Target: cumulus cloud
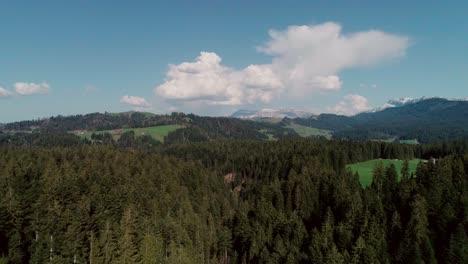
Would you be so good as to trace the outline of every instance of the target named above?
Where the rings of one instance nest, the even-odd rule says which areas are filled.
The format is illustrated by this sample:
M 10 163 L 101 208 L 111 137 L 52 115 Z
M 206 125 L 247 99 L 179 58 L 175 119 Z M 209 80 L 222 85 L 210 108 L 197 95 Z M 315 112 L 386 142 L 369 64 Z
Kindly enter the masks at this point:
M 0 98 L 5 97 L 9 97 L 13 94 L 11 92 L 7 90 L 0 86 Z
M 335 113 L 343 115 L 353 115 L 370 109 L 368 99 L 365 97 L 360 95 L 354 94 L 348 94 L 340 101 L 331 110 Z
M 215 105 L 232 105 L 251 104 L 257 102 L 269 103 L 273 98 L 286 94 L 290 95 L 303 96 L 316 92 L 340 90 L 343 82 L 338 75 L 342 70 L 357 67 L 369 66 L 404 56 L 410 40 L 406 37 L 374 30 L 343 34 L 341 26 L 332 22 L 315 25 L 291 26 L 282 31 L 274 30 L 269 31 L 270 39 L 263 45 L 257 48 L 258 51 L 272 57 L 272 63 L 259 65 L 253 64 L 243 69 L 237 70 L 221 64 L 221 58 L 216 53 L 208 52 L 201 52 L 200 56 L 194 61 L 169 66 L 165 82 L 155 88 L 155 93 L 168 100 L 185 101 L 197 101 Z
M 141 97 L 125 95 L 120 100 L 121 103 L 130 105 L 136 107 L 142 108 L 149 107 L 150 105 L 147 101 L 147 100 Z
M 246 102 L 252 103 L 258 100 L 265 102 L 269 102 L 277 91 L 283 86 L 270 67 L 263 65 L 251 65 L 240 71 L 237 71 L 221 64 L 221 59 L 216 53 L 208 52 L 201 52 L 199 57 L 193 62 L 186 62 L 176 65 L 170 65 L 165 82 L 156 88 L 155 92 L 160 96 L 167 99 L 177 100 L 202 101 L 209 104 L 222 105 L 239 105 Z
M 49 84 L 45 82 L 37 84 L 37 83 L 18 82 L 14 84 L 15 92 L 20 95 L 25 95 L 44 94 L 48 94 L 50 88 Z

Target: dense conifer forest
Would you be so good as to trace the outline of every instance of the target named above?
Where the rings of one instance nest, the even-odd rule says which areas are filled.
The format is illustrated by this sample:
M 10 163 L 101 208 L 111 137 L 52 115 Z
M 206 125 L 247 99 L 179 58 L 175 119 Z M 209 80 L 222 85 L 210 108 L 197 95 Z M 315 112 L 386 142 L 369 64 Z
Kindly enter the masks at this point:
M 468 1 L 298 1 L 229 1 L 225 0 L 145 1 L 0 1 L 0 264 L 468 264 Z
M 275 141 L 218 140 L 202 143 L 172 144 L 150 144 L 143 140 L 136 140 L 131 134 L 116 142 L 106 142 L 102 138 L 92 142 L 69 140 L 63 135 L 24 146 L 12 140 L 2 142 L 0 153 L 0 263 L 468 263 L 468 141 L 428 145 L 409 145 L 374 142 L 331 141 L 307 139 L 286 139 Z M 416 173 L 410 174 L 403 165 L 401 181 L 397 180 L 395 167 L 376 166 L 372 185 L 364 190 L 359 183 L 358 177 L 345 168 L 345 164 L 377 158 L 410 159 L 414 157 L 434 160 L 419 163 Z

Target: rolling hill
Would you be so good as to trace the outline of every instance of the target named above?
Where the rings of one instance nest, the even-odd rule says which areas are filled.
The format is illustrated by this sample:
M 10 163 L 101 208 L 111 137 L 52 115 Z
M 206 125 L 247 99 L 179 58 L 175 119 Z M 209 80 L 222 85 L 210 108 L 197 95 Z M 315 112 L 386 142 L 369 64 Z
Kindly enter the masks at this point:
M 106 130 L 93 132 L 81 133 L 76 134 L 82 138 L 91 139 L 93 133 L 98 134 L 110 133 L 116 141 L 119 139 L 121 135 L 127 132 L 132 131 L 134 132 L 136 136 L 140 136 L 147 135 L 153 138 L 158 141 L 163 142 L 165 137 L 170 133 L 178 129 L 183 128 L 183 126 L 177 125 L 162 125 L 158 126 L 139 128 L 128 128 L 122 129 Z
M 291 137 L 315 137 L 331 139 L 358 140 L 378 140 L 387 142 L 416 143 L 425 143 L 450 140 L 461 138 L 468 138 L 468 101 L 439 98 L 432 98 L 410 99 L 406 98 L 390 101 L 384 106 L 374 110 L 352 116 L 345 116 L 333 114 L 312 115 L 303 111 L 297 111 L 290 109 L 266 109 L 259 111 L 238 111 L 236 115 L 242 118 L 226 117 L 205 117 L 192 114 L 174 113 L 166 115 L 158 115 L 150 113 L 131 112 L 119 113 L 93 113 L 85 115 L 63 116 L 57 116 L 43 119 L 15 122 L 1 125 L 0 130 L 4 133 L 29 133 L 33 132 L 56 133 L 69 133 L 77 135 L 90 135 L 94 133 L 110 132 L 115 138 L 116 131 L 144 131 L 135 135 L 152 134 L 143 130 L 152 128 L 169 126 L 176 129 L 171 129 L 155 138 L 160 141 L 167 137 L 168 142 L 174 143 L 181 142 L 205 141 L 221 139 L 274 140 Z
M 365 112 L 350 117 L 331 114 L 324 114 L 307 118 L 295 118 L 291 122 L 305 126 L 333 131 L 334 138 L 339 139 L 370 140 L 416 140 L 422 143 L 468 137 L 468 101 L 463 99 L 427 98 L 420 98 L 422 99 L 408 100 L 398 105 L 392 105 L 381 110 Z
M 268 122 L 258 122 L 227 117 L 204 117 L 191 114 L 175 113 L 168 115 L 158 115 L 146 113 L 134 112 L 127 112 L 123 113 L 93 113 L 85 115 L 63 116 L 58 116 L 37 120 L 23 121 L 6 124 L 0 128 L 0 132 L 5 134 L 20 133 L 45 133 L 51 134 L 66 133 L 80 135 L 85 138 L 90 136 L 94 133 L 100 134 L 109 133 L 116 139 L 123 133 L 129 131 L 134 131 L 136 136 L 147 135 L 151 136 L 159 141 L 166 141 L 171 143 L 190 142 L 198 142 L 221 139 L 246 140 L 265 140 L 278 139 L 286 137 L 300 137 L 294 129 L 283 126 L 279 124 Z M 169 129 L 164 129 L 162 135 L 160 127 Z M 159 133 L 152 133 L 157 130 Z

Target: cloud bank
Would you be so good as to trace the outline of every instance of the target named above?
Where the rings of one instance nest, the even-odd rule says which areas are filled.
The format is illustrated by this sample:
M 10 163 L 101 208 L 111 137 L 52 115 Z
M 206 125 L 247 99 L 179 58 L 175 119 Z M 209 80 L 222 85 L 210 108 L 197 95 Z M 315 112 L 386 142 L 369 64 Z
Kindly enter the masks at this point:
M 5 97 L 9 97 L 13 94 L 11 92 L 7 90 L 0 86 L 0 98 Z
M 125 95 L 120 100 L 121 103 L 129 105 L 136 107 L 149 107 L 150 105 L 145 99 L 141 97 Z
M 48 94 L 50 89 L 50 88 L 49 84 L 44 82 L 42 83 L 37 84 L 37 83 L 18 82 L 14 84 L 14 86 L 15 92 L 20 95 L 27 96 L 27 95 L 42 94 Z
M 338 75 L 340 71 L 351 68 L 370 66 L 404 56 L 410 40 L 404 36 L 396 35 L 374 30 L 343 34 L 341 26 L 336 23 L 329 23 L 315 25 L 291 26 L 282 31 L 274 30 L 269 31 L 270 39 L 263 45 L 256 48 L 259 52 L 272 57 L 271 64 L 252 64 L 243 69 L 237 70 L 222 64 L 220 56 L 212 52 L 203 52 L 193 61 L 169 66 L 165 82 L 155 87 L 155 93 L 168 101 L 185 102 L 199 102 L 211 105 L 235 105 L 252 104 L 256 102 L 267 103 L 280 96 L 304 96 L 319 92 L 336 91 L 342 87 L 342 81 Z
M 348 94 L 335 106 L 331 109 L 333 113 L 344 115 L 354 115 L 358 113 L 366 111 L 370 109 L 369 103 L 367 98 L 363 96 L 355 94 Z

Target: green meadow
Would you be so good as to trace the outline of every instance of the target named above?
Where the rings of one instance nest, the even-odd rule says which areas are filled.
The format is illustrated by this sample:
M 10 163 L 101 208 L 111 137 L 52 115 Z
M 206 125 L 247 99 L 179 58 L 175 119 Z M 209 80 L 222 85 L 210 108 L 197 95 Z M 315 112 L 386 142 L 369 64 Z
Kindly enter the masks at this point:
M 384 159 L 375 159 L 363 162 L 347 165 L 348 169 L 349 167 L 353 173 L 358 173 L 360 182 L 363 187 L 370 186 L 372 182 L 373 172 L 376 166 L 379 162 L 383 163 L 386 169 L 390 164 L 394 164 L 398 173 L 399 178 L 401 175 L 401 169 L 403 165 L 404 160 Z M 410 173 L 415 173 L 417 165 L 422 160 L 418 159 L 414 159 L 409 161 L 409 167 Z
M 327 130 L 323 130 L 315 128 L 304 126 L 296 124 L 292 124 L 285 127 L 293 129 L 297 134 L 298 134 L 302 137 L 319 136 L 323 136 L 328 139 L 331 139 L 332 135 L 332 133 L 331 132 Z
M 158 126 L 139 128 L 127 128 L 110 130 L 98 131 L 90 132 L 78 135 L 81 137 L 90 139 L 92 134 L 95 133 L 97 134 L 108 133 L 112 134 L 113 138 L 117 140 L 124 133 L 130 131 L 134 131 L 135 135 L 138 136 L 148 135 L 161 142 L 163 142 L 165 137 L 170 133 L 178 129 L 184 127 L 179 125 L 161 125 L 163 126 Z

